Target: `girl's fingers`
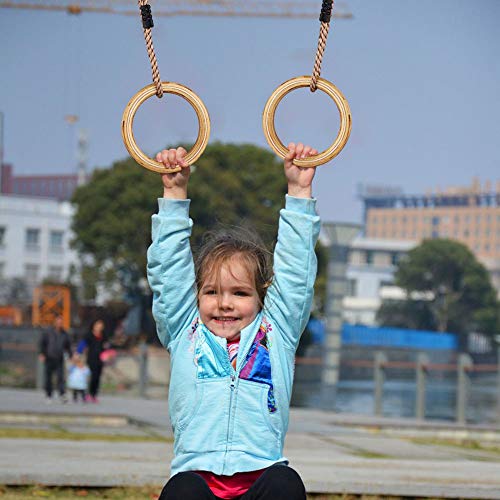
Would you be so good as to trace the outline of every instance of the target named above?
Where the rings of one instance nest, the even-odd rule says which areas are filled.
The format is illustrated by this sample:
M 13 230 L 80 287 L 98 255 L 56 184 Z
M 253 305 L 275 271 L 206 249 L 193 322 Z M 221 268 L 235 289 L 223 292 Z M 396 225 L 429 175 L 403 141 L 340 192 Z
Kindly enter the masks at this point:
M 306 145 L 302 153 L 301 158 L 305 158 L 309 156 L 310 156 L 312 148 L 310 146 Z
M 313 156 L 318 154 L 318 150 L 314 149 L 312 149 L 310 153 L 311 156 Z
M 162 150 L 161 155 L 161 163 L 162 161 L 165 167 L 169 167 L 170 165 L 168 155 L 168 151 L 166 150 Z
M 168 150 L 168 160 L 170 164 L 170 165 L 174 166 L 177 165 L 177 160 L 176 156 L 177 152 L 175 148 L 174 150 L 173 148 Z
M 176 151 L 177 155 L 177 161 L 179 165 L 183 167 L 187 167 L 188 166 L 185 160 L 185 157 L 187 153 L 185 149 L 182 147 L 178 147 Z
M 293 160 L 295 157 L 295 147 L 296 149 L 295 143 L 291 142 L 290 142 L 288 146 L 288 152 L 285 157 L 285 160 Z
M 172 167 L 178 165 L 184 167 L 188 166 L 185 160 L 185 157 L 187 153 L 185 149 L 180 147 L 176 149 L 163 150 L 156 155 L 156 160 L 161 163 L 163 163 L 166 168 Z
M 295 153 L 295 158 L 299 158 L 302 156 L 304 148 L 304 146 L 302 143 L 298 143 L 295 150 L 296 154 Z

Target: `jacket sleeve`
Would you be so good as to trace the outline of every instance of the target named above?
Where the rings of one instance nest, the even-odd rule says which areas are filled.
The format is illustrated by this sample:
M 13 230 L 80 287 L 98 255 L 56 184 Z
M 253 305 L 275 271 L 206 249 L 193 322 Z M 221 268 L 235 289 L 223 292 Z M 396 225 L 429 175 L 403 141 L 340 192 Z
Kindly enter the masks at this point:
M 317 261 L 314 249 L 319 234 L 320 220 L 315 210 L 316 200 L 291 197 L 287 195 L 285 208 L 281 210 L 280 216 L 277 242 L 274 253 L 274 275 L 273 282 L 268 291 L 265 301 L 265 309 L 271 318 L 276 321 L 284 338 L 285 345 L 296 350 L 301 335 L 308 321 L 314 292 L 314 285 L 317 269 Z
M 194 265 L 189 240 L 191 235 L 192 221 L 188 216 L 190 200 L 172 200 L 159 198 L 159 213 L 152 216 L 152 243 L 147 252 L 147 272 L 149 284 L 153 292 L 153 302 L 152 311 L 156 322 L 158 338 L 166 348 L 181 332 L 185 330 L 196 314 L 197 306 Z

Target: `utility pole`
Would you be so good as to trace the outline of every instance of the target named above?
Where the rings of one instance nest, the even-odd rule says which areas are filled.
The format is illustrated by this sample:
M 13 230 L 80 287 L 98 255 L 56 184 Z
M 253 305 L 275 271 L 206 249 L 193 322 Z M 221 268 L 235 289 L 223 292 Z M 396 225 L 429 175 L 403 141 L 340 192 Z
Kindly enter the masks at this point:
M 77 183 L 78 186 L 84 185 L 87 181 L 87 163 L 88 143 L 88 139 L 86 131 L 80 128 L 78 138 L 78 148 Z
M 321 391 L 322 406 L 328 409 L 332 409 L 335 402 L 339 377 L 342 341 L 341 336 L 343 320 L 343 300 L 347 293 L 347 269 L 351 242 L 362 230 L 362 226 L 358 224 L 346 223 L 334 223 L 325 225 L 330 242 L 329 247 L 329 258 L 327 276 L 327 295 L 325 311 L 326 315 L 326 336 L 323 354 L 322 385 Z
M 2 187 L 2 175 L 1 173 L 3 165 L 4 159 L 4 114 L 1 110 L 0 113 L 0 193 L 2 193 L 3 192 Z

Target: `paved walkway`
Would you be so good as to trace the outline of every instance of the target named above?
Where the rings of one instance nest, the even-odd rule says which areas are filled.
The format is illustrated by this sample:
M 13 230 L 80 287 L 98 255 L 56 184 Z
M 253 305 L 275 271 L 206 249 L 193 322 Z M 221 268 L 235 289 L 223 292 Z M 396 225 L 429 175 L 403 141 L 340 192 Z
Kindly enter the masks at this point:
M 291 465 L 299 471 L 309 492 L 368 494 L 453 498 L 500 499 L 500 428 L 475 426 L 461 427 L 452 424 L 338 414 L 314 410 L 292 409 L 285 450 Z M 131 436 L 130 441 L 81 440 L 0 438 L 0 484 L 27 484 L 36 483 L 52 485 L 103 486 L 154 484 L 161 486 L 169 475 L 169 465 L 172 455 L 172 442 L 158 439 L 171 436 L 166 401 L 104 396 L 98 405 L 45 404 L 41 393 L 33 391 L 0 389 L 0 430 L 11 428 L 46 431 L 65 430 L 75 433 Z M 438 439 L 453 437 L 467 438 L 479 441 L 484 445 L 477 449 L 418 443 L 417 438 Z

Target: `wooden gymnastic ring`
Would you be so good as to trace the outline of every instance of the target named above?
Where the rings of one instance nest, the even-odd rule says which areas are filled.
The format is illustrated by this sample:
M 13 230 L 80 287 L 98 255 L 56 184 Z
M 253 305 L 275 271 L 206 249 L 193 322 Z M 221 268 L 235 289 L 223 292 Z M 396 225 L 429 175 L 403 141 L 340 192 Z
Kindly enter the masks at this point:
M 123 113 L 121 128 L 123 141 L 128 152 L 137 163 L 143 167 L 150 170 L 161 174 L 181 171 L 180 167 L 168 169 L 161 163 L 154 160 L 145 155 L 137 145 L 133 133 L 133 123 L 135 114 L 142 103 L 152 96 L 156 94 L 156 85 L 150 84 L 137 92 L 129 101 Z M 163 92 L 177 95 L 185 99 L 194 109 L 197 115 L 199 128 L 198 136 L 193 147 L 186 155 L 185 160 L 188 165 L 192 165 L 201 155 L 205 149 L 207 145 L 210 133 L 210 120 L 208 112 L 205 106 L 199 97 L 191 90 L 183 85 L 172 82 L 161 82 Z
M 314 167 L 326 163 L 338 155 L 345 145 L 349 137 L 352 124 L 351 114 L 348 102 L 338 88 L 330 82 L 322 78 L 318 78 L 317 87 L 331 97 L 337 106 L 340 116 L 340 125 L 337 137 L 330 147 L 317 155 L 302 159 L 294 159 L 293 163 L 298 166 L 303 167 Z M 275 114 L 277 107 L 283 98 L 290 92 L 296 89 L 310 86 L 311 80 L 311 76 L 300 76 L 291 79 L 280 85 L 273 93 L 268 100 L 264 108 L 262 120 L 265 137 L 270 146 L 281 158 L 285 158 L 288 150 L 280 140 L 277 135 L 274 124 Z

